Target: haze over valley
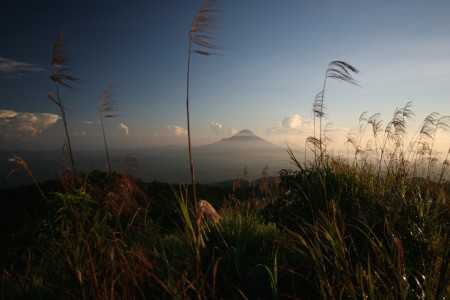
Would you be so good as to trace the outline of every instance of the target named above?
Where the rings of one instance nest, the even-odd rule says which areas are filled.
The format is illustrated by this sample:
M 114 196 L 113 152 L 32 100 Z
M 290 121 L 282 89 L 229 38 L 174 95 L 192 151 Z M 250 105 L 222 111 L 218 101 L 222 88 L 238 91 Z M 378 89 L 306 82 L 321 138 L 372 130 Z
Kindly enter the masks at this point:
M 263 171 L 267 165 L 266 173 L 271 176 L 280 170 L 292 168 L 286 148 L 275 145 L 259 137 L 249 130 L 243 130 L 231 137 L 222 139 L 215 143 L 193 147 L 193 157 L 197 181 L 201 183 L 209 183 L 230 180 L 238 178 L 255 179 L 262 177 Z M 153 181 L 188 183 L 190 178 L 187 146 L 177 145 L 135 149 L 111 150 L 113 168 L 115 171 L 127 172 L 140 179 L 148 182 Z M 33 173 L 39 181 L 55 179 L 57 172 L 64 168 L 64 161 L 61 151 L 0 151 L 0 188 L 12 187 L 22 184 L 31 183 L 31 178 L 22 170 L 18 170 L 8 175 L 16 166 L 7 159 L 13 155 L 19 155 L 25 159 Z M 96 170 L 106 171 L 106 159 L 104 150 L 88 151 L 79 151 L 75 153 L 76 163 L 80 171 L 85 172 Z M 136 168 L 128 166 L 127 160 L 132 160 L 136 162 Z M 298 159 L 304 159 L 303 153 L 295 152 Z

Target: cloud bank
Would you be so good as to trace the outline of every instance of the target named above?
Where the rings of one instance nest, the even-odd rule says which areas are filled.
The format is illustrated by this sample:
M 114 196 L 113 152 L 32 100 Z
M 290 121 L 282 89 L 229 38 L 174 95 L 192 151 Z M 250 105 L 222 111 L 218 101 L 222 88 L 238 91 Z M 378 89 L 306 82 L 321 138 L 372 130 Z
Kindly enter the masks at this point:
M 313 128 L 312 125 L 312 121 L 308 120 L 304 120 L 299 114 L 294 114 L 286 117 L 281 121 L 270 127 L 266 129 L 266 134 L 283 134 L 302 133 L 306 133 L 304 132 L 309 131 Z
M 166 128 L 170 130 L 168 131 L 171 131 L 171 133 L 178 137 L 186 136 L 187 134 L 187 130 L 185 128 L 175 125 L 167 125 Z
M 17 61 L 0 56 L 0 73 L 16 76 L 22 76 L 24 71 L 25 72 L 40 72 L 45 71 L 45 68 L 44 68 L 40 66 L 24 62 Z
M 50 126 L 56 123 L 60 118 L 58 115 L 49 113 L 41 113 L 19 112 L 14 111 L 10 110 L 0 110 L 0 137 L 7 140 L 25 136 L 30 137 L 35 136 L 39 134 L 45 129 Z

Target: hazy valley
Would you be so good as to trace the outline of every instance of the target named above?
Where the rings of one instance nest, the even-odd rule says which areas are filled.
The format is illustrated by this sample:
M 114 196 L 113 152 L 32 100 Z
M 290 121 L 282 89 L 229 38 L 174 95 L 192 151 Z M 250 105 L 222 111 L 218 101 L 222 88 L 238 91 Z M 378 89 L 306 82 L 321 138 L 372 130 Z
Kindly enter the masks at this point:
M 275 145 L 255 135 L 249 130 L 243 130 L 232 137 L 223 139 L 215 143 L 201 146 L 193 147 L 193 156 L 197 180 L 201 183 L 208 183 L 239 178 L 254 179 L 261 177 L 265 166 L 268 175 L 273 175 L 280 170 L 292 168 L 286 148 Z M 119 171 L 125 171 L 147 182 L 153 181 L 186 183 L 190 181 L 188 154 L 187 146 L 163 146 L 159 147 L 119 150 L 111 150 L 113 169 Z M 0 188 L 7 188 L 31 183 L 31 179 L 22 169 L 12 173 L 8 178 L 8 173 L 16 167 L 13 163 L 8 162 L 8 158 L 14 155 L 19 155 L 25 159 L 34 175 L 40 181 L 56 178 L 56 173 L 64 167 L 64 161 L 62 151 L 0 151 Z M 75 152 L 75 160 L 80 171 L 85 172 L 96 170 L 106 170 L 106 159 L 104 150 Z M 127 157 L 136 162 L 136 167 L 131 167 L 126 163 Z M 303 157 L 300 152 L 296 153 L 298 158 Z

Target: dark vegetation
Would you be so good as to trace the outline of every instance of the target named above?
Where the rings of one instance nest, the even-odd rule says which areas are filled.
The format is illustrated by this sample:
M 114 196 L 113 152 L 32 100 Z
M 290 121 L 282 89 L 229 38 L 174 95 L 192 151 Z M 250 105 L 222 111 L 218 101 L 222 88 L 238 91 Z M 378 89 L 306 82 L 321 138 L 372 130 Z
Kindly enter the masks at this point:
M 407 121 L 413 116 L 410 103 L 395 111 L 392 119 L 384 128 L 378 114 L 367 117 L 365 113 L 361 115 L 357 130 L 348 134 L 349 151 L 346 158 L 329 155 L 330 141 L 324 121 L 326 79 L 333 79 L 356 85 L 353 75 L 359 71 L 346 62 L 334 61 L 328 65 L 322 91 L 315 98 L 313 112 L 318 125 L 306 143 L 314 155 L 314 160 L 301 162 L 288 150 L 294 170 L 280 170 L 276 177 L 269 177 L 264 168 L 259 181 L 240 180 L 206 185 L 195 183 L 194 164 L 190 156 L 192 185 L 173 185 L 157 182 L 145 183 L 129 175 L 128 170 L 112 171 L 109 159 L 106 131 L 103 135 L 108 172 L 93 171 L 87 174 L 76 173 L 67 127 L 65 109 L 60 92 L 61 86 L 70 87 L 67 81 L 76 81 L 74 77 L 66 74 L 68 60 L 61 48 L 64 44 L 62 34 L 56 41 L 52 61 L 52 79 L 57 94 L 49 97 L 59 108 L 63 117 L 69 166 L 60 172 L 57 180 L 0 192 L 1 217 L 0 232 L 1 252 L 0 297 L 6 299 L 260 299 L 446 299 L 450 297 L 450 186 L 446 172 L 449 165 L 447 158 L 441 162 L 434 146 L 436 132 L 449 129 L 449 118 L 435 113 L 430 114 L 410 141 L 406 140 Z M 209 34 L 213 1 L 207 1 L 200 11 L 190 33 L 190 42 L 211 49 L 217 47 L 203 41 Z M 113 109 L 105 93 L 101 98 L 99 108 L 101 123 Z M 10 160 L 34 178 L 25 160 L 14 155 Z M 189 59 L 192 51 L 204 55 L 209 53 L 190 48 Z M 189 118 L 189 93 L 187 93 L 187 113 Z M 128 159 L 128 168 L 133 168 L 134 162 Z
M 251 183 L 241 180 L 240 187 L 232 182 L 213 185 L 197 185 L 198 199 L 209 199 L 199 204 L 201 211 L 199 251 L 200 265 L 198 270 L 191 228 L 195 226 L 192 202 L 186 202 L 191 187 L 157 182 L 145 183 L 128 176 L 95 171 L 83 177 L 83 183 L 68 190 L 56 181 L 40 184 L 46 198 L 40 197 L 35 185 L 1 191 L 2 207 L 1 214 L 1 292 L 2 298 L 128 298 L 246 298 L 251 299 L 296 298 L 305 299 L 328 298 L 421 298 L 442 299 L 449 295 L 450 257 L 450 227 L 449 184 L 397 175 L 382 177 L 334 158 L 328 158 L 320 170 L 313 167 L 293 171 L 281 170 L 278 177 Z

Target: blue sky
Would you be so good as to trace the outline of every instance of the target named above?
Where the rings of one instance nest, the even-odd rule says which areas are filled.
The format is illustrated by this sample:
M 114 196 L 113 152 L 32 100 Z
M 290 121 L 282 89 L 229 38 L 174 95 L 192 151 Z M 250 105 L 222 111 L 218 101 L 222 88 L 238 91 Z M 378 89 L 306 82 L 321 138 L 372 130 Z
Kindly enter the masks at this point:
M 415 119 L 409 128 L 414 132 L 422 119 L 431 112 L 450 116 L 450 1 L 303 1 L 285 0 L 232 1 L 221 1 L 217 34 L 221 48 L 216 56 L 193 55 L 191 69 L 191 124 L 193 145 L 212 143 L 243 129 L 249 129 L 275 144 L 304 145 L 305 138 L 312 134 L 312 103 L 316 94 L 321 90 L 327 65 L 334 60 L 348 61 L 362 72 L 354 76 L 362 87 L 357 87 L 334 81 L 328 81 L 325 101 L 336 149 L 345 148 L 344 137 L 357 124 L 360 114 L 365 111 L 370 115 L 379 112 L 386 125 L 395 110 L 412 100 Z M 53 43 L 59 32 L 63 32 L 71 50 L 72 74 L 83 80 L 74 84 L 75 90 L 63 89 L 62 96 L 68 109 L 67 116 L 74 150 L 102 148 L 98 109 L 99 96 L 109 84 L 114 84 L 114 99 L 119 109 L 120 117 L 106 120 L 108 140 L 112 148 L 131 148 L 187 143 L 185 106 L 188 35 L 193 19 L 202 1 L 75 1 L 56 1 L 6 0 L 1 3 L 0 17 L 0 149 L 61 149 L 64 139 L 64 133 L 58 109 L 46 96 L 53 91 L 49 64 Z M 439 145 L 443 148 L 450 146 L 448 135 L 439 137 Z

